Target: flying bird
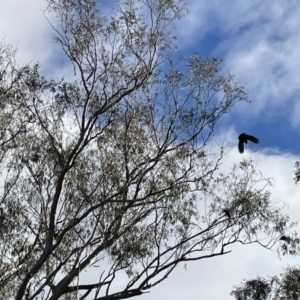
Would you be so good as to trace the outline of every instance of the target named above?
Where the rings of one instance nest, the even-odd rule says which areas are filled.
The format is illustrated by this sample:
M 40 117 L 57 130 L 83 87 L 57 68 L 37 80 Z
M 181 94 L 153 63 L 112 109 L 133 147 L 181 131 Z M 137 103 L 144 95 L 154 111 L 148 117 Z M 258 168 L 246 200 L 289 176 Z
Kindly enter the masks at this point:
M 243 133 L 241 134 L 240 134 L 238 138 L 239 140 L 238 148 L 240 153 L 243 153 L 244 151 L 244 143 L 246 143 L 246 145 L 248 140 L 252 142 L 257 144 L 258 142 L 259 144 L 259 139 L 256 138 L 256 137 Z

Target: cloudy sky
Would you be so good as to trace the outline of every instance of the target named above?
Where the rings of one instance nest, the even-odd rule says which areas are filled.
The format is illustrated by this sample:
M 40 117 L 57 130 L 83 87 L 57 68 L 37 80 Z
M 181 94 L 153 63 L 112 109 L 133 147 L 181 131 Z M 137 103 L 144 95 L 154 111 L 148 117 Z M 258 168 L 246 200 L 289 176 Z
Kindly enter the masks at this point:
M 228 0 L 186 0 L 190 14 L 177 24 L 176 34 L 179 42 L 180 50 L 191 54 L 197 50 L 207 57 L 216 56 L 224 58 L 223 71 L 235 74 L 240 84 L 246 87 L 252 104 L 238 104 L 223 121 L 216 134 L 226 138 L 232 149 L 225 158 L 222 167 L 226 169 L 243 158 L 253 158 L 263 174 L 274 178 L 273 197 L 288 204 L 291 218 L 295 220 L 299 218 L 300 206 L 300 186 L 294 186 L 292 170 L 295 161 L 300 158 L 300 25 L 300 8 L 298 0 L 283 1 L 275 0 Z M 299 257 L 284 257 L 280 260 L 275 251 L 267 251 L 255 245 L 247 246 L 232 246 L 232 253 L 225 256 L 188 264 L 186 271 L 182 264 L 171 274 L 167 280 L 140 298 L 145 300 L 156 299 L 191 299 L 226 300 L 232 298 L 229 294 L 234 284 L 238 284 L 244 279 L 249 279 L 258 276 L 279 275 L 288 265 L 293 266 L 299 262 Z M 45 74 L 51 74 L 71 76 L 70 66 L 61 62 L 60 50 L 52 41 L 53 32 L 43 14 L 46 4 L 44 0 L 0 0 L 0 39 L 19 48 L 18 61 L 23 63 L 39 61 Z M 261 143 L 247 146 L 243 157 L 237 151 L 237 137 L 242 131 L 259 137 Z

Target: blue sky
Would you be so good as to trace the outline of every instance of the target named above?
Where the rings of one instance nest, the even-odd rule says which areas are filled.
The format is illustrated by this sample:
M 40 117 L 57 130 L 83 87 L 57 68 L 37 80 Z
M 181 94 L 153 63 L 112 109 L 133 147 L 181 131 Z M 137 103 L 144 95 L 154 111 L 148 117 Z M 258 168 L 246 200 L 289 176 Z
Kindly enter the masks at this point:
M 222 72 L 234 74 L 241 85 L 245 86 L 252 104 L 238 104 L 220 123 L 209 146 L 213 149 L 217 146 L 217 142 L 226 138 L 229 150 L 222 167 L 225 171 L 241 159 L 250 157 L 256 161 L 258 168 L 263 174 L 274 178 L 274 186 L 271 190 L 274 198 L 283 201 L 288 205 L 291 218 L 295 220 L 299 218 L 300 205 L 299 200 L 299 187 L 294 186 L 292 170 L 295 161 L 300 158 L 300 6 L 298 1 L 261 0 L 209 0 L 186 0 L 187 8 L 191 11 L 185 18 L 176 24 L 175 34 L 181 51 L 190 55 L 196 51 L 200 51 L 204 57 L 223 57 Z M 255 245 L 245 247 L 237 245 L 232 248 L 233 252 L 227 256 L 199 262 L 194 262 L 187 265 L 187 271 L 180 265 L 169 278 L 139 299 L 191 299 L 226 300 L 232 299 L 229 294 L 234 284 L 238 284 L 244 279 L 279 274 L 289 265 L 296 265 L 299 261 L 299 257 L 285 257 L 279 260 L 276 253 L 262 249 Z M 46 6 L 45 0 L 0 0 L 0 39 L 19 48 L 18 59 L 22 62 L 39 61 L 45 74 L 57 77 L 64 76 L 71 79 L 73 75 L 71 65 L 63 63 L 60 55 L 61 51 L 52 41 L 53 32 L 44 17 L 42 11 Z M 237 137 L 242 131 L 256 136 L 261 140 L 258 145 L 247 145 L 244 155 L 239 154 L 237 148 Z
M 259 147 L 272 148 L 299 154 L 299 145 L 296 141 L 300 138 L 299 126 L 300 122 L 300 104 L 299 99 L 300 93 L 300 74 L 298 70 L 300 66 L 299 49 L 300 36 L 299 31 L 299 4 L 295 1 L 215 1 L 188 1 L 189 15 L 184 22 L 182 29 L 178 26 L 180 34 L 186 47 L 189 52 L 200 50 L 205 57 L 217 56 L 224 57 L 223 70 L 235 74 L 240 83 L 247 89 L 252 104 L 238 104 L 230 115 L 231 119 L 225 126 L 229 126 L 230 122 L 237 132 L 248 132 L 257 135 L 261 142 Z

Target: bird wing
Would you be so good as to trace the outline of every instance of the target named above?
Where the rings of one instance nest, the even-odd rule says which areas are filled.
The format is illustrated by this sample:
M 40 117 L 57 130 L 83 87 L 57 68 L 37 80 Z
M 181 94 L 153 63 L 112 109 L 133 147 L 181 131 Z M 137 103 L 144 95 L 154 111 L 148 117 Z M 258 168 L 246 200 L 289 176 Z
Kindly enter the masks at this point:
M 246 135 L 246 138 L 252 142 L 257 144 L 258 142 L 259 144 L 259 139 L 258 139 L 255 137 L 250 135 Z
M 243 141 L 240 140 L 238 144 L 238 148 L 240 153 L 243 153 L 244 151 L 244 145 Z
M 248 136 L 244 133 L 240 134 L 238 138 L 240 142 L 246 143 L 247 145 L 247 140 L 246 136 Z
M 247 134 L 243 133 L 239 135 L 238 139 L 243 139 L 244 140 L 245 139 L 245 135 Z

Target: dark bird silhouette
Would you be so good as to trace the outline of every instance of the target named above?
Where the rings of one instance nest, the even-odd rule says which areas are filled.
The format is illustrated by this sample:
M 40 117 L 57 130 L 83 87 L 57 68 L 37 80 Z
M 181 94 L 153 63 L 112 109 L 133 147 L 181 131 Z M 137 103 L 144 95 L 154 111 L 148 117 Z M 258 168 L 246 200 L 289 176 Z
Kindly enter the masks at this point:
M 4 221 L 5 217 L 4 216 L 4 212 L 2 207 L 0 207 L 0 224 Z
M 227 209 L 223 209 L 224 214 L 229 218 L 231 218 L 231 215 L 229 210 Z
M 33 153 L 30 158 L 32 162 L 38 162 L 40 158 L 40 155 L 36 153 Z
M 279 240 L 281 240 L 285 242 L 290 243 L 291 239 L 290 237 L 282 236 L 281 237 Z
M 240 153 L 243 153 L 244 151 L 244 143 L 246 143 L 246 145 L 248 140 L 252 142 L 257 144 L 258 142 L 259 144 L 259 139 L 256 138 L 256 137 L 243 133 L 239 135 L 238 140 L 239 138 L 238 148 Z

